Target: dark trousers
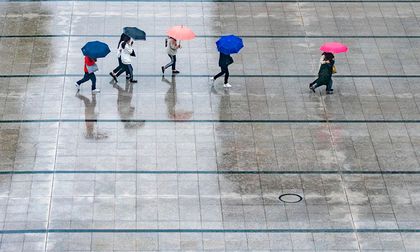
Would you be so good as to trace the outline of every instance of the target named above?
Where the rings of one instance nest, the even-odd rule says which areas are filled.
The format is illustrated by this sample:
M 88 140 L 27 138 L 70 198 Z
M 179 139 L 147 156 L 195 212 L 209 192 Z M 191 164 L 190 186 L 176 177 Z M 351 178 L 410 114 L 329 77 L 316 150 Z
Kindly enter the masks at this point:
M 122 64 L 122 67 L 121 68 L 116 74 L 117 77 L 123 73 L 125 71 L 127 76 L 129 76 L 131 81 L 133 78 L 133 68 L 131 64 Z
M 171 60 L 168 64 L 164 66 L 165 69 L 170 68 L 168 67 L 172 66 L 172 70 L 175 70 L 176 68 L 176 55 L 169 55 L 168 53 L 168 55 Z
M 115 74 L 119 72 L 124 66 L 122 62 L 120 57 L 118 57 L 118 65 L 112 72 Z
M 214 76 L 214 80 L 216 80 L 216 79 L 224 74 L 225 75 L 224 78 L 224 84 L 227 84 L 228 83 L 229 73 L 228 67 L 227 66 L 225 67 L 221 67 L 221 72 Z
M 326 91 L 332 91 L 333 81 L 331 78 L 329 82 L 326 86 L 328 87 L 326 87 Z M 315 83 L 316 84 L 312 87 L 315 89 L 319 87 L 319 86 L 323 86 L 321 84 Z
M 91 80 L 92 84 L 92 90 L 96 89 L 96 77 L 94 73 L 85 73 L 83 78 L 81 80 L 77 81 L 77 84 L 80 85 L 83 83 L 89 81 L 87 80 Z

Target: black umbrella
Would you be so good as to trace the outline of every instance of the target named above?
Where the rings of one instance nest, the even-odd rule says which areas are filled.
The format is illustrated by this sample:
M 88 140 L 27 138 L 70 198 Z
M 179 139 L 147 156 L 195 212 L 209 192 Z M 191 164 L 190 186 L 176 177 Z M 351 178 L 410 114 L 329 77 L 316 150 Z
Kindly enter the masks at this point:
M 145 32 L 141 30 L 136 27 L 124 27 L 123 29 L 123 33 L 135 40 L 146 40 L 146 34 Z

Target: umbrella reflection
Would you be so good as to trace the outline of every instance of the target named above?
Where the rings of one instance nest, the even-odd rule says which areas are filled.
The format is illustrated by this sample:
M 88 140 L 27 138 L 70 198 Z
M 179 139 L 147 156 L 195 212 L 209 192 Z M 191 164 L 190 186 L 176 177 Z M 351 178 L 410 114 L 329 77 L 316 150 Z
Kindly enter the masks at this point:
M 85 137 L 88 139 L 92 139 L 99 140 L 104 139 L 108 137 L 105 133 L 101 133 L 97 129 L 95 134 L 95 127 L 97 118 L 97 114 L 95 113 L 96 101 L 96 95 L 92 93 L 92 99 L 90 100 L 86 97 L 82 95 L 78 93 L 77 92 L 76 97 L 83 101 L 85 106 L 85 117 L 86 133 Z
M 170 119 L 179 120 L 187 120 L 191 118 L 192 116 L 192 112 L 190 111 L 176 110 L 177 100 L 176 79 L 175 75 L 172 75 L 171 80 L 172 81 L 170 81 L 163 76 L 162 77 L 162 82 L 163 82 L 167 83 L 170 87 L 167 92 L 165 96 L 165 102 L 167 106 L 167 110 L 168 116 Z

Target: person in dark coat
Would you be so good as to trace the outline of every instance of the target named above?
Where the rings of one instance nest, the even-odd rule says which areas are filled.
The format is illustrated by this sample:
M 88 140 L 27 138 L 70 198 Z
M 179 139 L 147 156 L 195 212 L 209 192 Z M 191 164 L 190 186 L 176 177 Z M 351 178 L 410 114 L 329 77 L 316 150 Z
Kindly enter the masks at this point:
M 225 88 L 229 88 L 232 86 L 228 83 L 229 73 L 228 66 L 234 62 L 232 57 L 231 56 L 226 54 L 220 53 L 219 60 L 219 67 L 221 68 L 221 72 L 216 75 L 213 77 L 211 77 L 211 81 L 213 81 L 213 82 L 219 77 L 223 75 L 225 75 L 224 78 L 224 86 Z
M 318 74 L 318 79 L 317 79 L 312 83 L 311 83 L 309 88 L 314 92 L 316 91 L 314 90 L 320 86 L 325 85 L 327 94 L 333 94 L 333 88 L 332 90 L 333 80 L 332 82 L 333 67 L 335 62 L 333 53 L 325 53 L 324 58 L 325 63 L 321 65 Z

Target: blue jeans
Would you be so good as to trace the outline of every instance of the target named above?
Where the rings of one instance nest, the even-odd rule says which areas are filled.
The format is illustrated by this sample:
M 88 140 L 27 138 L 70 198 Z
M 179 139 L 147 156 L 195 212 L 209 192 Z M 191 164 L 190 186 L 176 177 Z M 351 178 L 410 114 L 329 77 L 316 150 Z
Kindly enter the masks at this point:
M 92 84 L 92 90 L 96 89 L 96 77 L 94 73 L 85 73 L 83 78 L 81 80 L 77 81 L 77 84 L 80 85 L 85 82 L 89 80 L 91 80 Z
M 164 69 L 166 69 L 171 66 L 172 66 L 172 70 L 175 70 L 176 68 L 176 55 L 169 55 L 168 53 L 168 55 L 171 60 L 168 64 L 164 66 Z

